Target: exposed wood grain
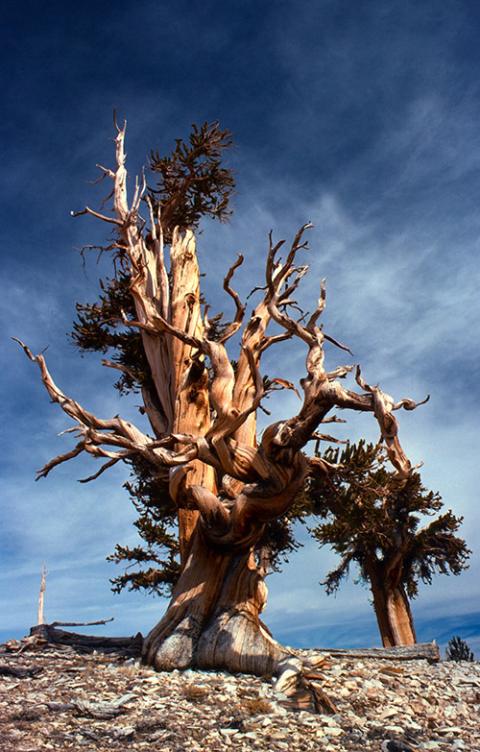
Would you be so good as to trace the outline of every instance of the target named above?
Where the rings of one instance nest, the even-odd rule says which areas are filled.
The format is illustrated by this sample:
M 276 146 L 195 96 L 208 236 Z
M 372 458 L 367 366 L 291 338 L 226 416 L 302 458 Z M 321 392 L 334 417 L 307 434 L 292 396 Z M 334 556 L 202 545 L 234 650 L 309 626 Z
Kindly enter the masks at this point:
M 400 660 L 404 661 L 425 659 L 431 662 L 437 662 L 441 659 L 438 644 L 434 641 L 430 643 L 418 643 L 414 645 L 400 646 L 388 648 L 331 649 L 331 648 L 319 649 L 319 652 L 327 654 L 331 656 L 343 656 L 355 658 L 365 658 L 383 660 Z
M 77 648 L 88 650 L 111 650 L 113 651 L 122 650 L 132 655 L 140 655 L 142 650 L 143 638 L 141 633 L 130 637 L 108 637 L 93 635 L 84 635 L 59 629 L 51 625 L 44 624 L 35 626 L 30 629 L 30 635 L 39 635 L 46 639 L 47 643 L 67 645 Z

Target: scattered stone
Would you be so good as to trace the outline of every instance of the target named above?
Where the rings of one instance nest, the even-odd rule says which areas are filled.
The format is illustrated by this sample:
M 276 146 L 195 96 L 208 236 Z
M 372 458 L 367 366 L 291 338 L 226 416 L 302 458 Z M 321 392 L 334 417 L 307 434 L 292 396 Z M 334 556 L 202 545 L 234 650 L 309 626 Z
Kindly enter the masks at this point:
M 148 752 L 154 748 L 167 752 L 194 752 L 232 750 L 243 752 L 268 749 L 289 752 L 381 752 L 404 752 L 408 750 L 439 752 L 480 750 L 478 719 L 480 712 L 480 663 L 440 663 L 432 665 L 423 660 L 405 662 L 364 658 L 296 651 L 312 665 L 309 681 L 320 687 L 335 705 L 336 713 L 320 714 L 303 709 L 295 713 L 282 705 L 282 697 L 273 684 L 252 676 L 197 671 L 158 673 L 118 653 L 79 653 L 66 646 L 29 647 L 22 644 L 20 651 L 0 649 L 1 664 L 9 668 L 0 678 L 0 749 L 15 752 L 69 751 L 104 752 Z M 297 680 L 297 663 L 294 658 L 284 666 L 283 687 Z M 33 674 L 28 670 L 33 666 L 41 670 Z
M 344 734 L 344 730 L 342 728 L 336 727 L 326 727 L 324 730 L 326 735 L 330 737 L 335 737 L 340 736 Z

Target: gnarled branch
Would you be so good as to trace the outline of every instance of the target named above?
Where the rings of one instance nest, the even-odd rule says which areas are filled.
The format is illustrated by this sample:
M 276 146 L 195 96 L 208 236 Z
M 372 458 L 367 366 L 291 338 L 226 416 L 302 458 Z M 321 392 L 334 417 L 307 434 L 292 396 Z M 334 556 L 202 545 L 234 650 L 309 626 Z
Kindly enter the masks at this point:
M 142 432 L 130 422 L 118 417 L 107 419 L 101 419 L 81 406 L 78 402 L 67 396 L 55 383 L 47 367 L 44 356 L 40 354 L 35 356 L 27 345 L 17 338 L 13 338 L 22 348 L 29 359 L 37 364 L 40 370 L 42 381 L 53 402 L 57 403 L 68 416 L 77 424 L 65 432 L 76 432 L 82 438 L 73 449 L 52 459 L 38 471 L 37 478 L 46 477 L 53 468 L 84 452 L 97 457 L 105 458 L 109 460 L 99 471 L 82 482 L 86 482 L 97 477 L 107 469 L 120 460 L 126 459 L 137 454 L 142 456 L 156 466 L 164 466 L 165 451 L 161 446 L 165 441 L 155 441 Z M 113 446 L 120 449 L 115 451 L 105 448 Z

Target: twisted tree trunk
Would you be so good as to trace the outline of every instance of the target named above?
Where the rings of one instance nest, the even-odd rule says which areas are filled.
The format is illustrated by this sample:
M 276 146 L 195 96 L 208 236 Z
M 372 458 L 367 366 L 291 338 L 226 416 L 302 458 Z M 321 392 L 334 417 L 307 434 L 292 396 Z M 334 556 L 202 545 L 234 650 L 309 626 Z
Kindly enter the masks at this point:
M 262 575 L 257 566 L 252 552 L 229 553 L 213 550 L 200 529 L 194 535 L 190 555 L 177 584 L 169 607 L 164 617 L 145 639 L 144 660 L 160 670 L 193 667 L 205 669 L 219 669 L 263 675 L 272 675 L 276 663 L 287 654 L 273 639 L 259 617 L 266 603 L 266 589 Z
M 416 637 L 412 614 L 409 602 L 403 587 L 399 586 L 395 587 L 374 579 L 371 582 L 371 589 L 373 597 L 373 604 L 382 641 L 384 647 L 408 646 L 416 644 Z
M 399 443 L 394 409 L 416 407 L 412 400 L 395 401 L 376 386 L 368 386 L 357 367 L 356 380 L 362 392 L 347 389 L 340 383 L 354 368 L 343 365 L 328 373 L 324 366 L 324 341 L 350 352 L 348 348 L 326 334 L 317 322 L 327 302 L 323 282 L 317 304 L 310 317 L 293 318 L 290 312 L 298 307 L 293 296 L 308 267 L 297 264 L 297 254 L 308 246 L 303 237 L 310 224 L 299 229 L 283 261 L 278 254 L 285 241 L 273 244 L 271 236 L 266 260 L 265 285 L 255 289 L 264 292 L 242 330 L 240 353 L 234 366 L 225 344 L 243 325 L 246 309 L 231 286 L 232 275 L 244 259 L 240 256 L 227 273 L 222 286 L 235 305 L 235 316 L 214 338 L 206 309 L 201 315 L 200 276 L 192 230 L 162 226 L 160 209 L 156 215 L 145 185 L 137 184 L 132 201 L 128 202 L 124 144 L 126 125 L 116 131 L 116 170 L 100 168 L 113 182 L 113 218 L 86 207 L 80 214 L 89 214 L 115 226 L 119 239 L 115 245 L 128 272 L 136 318 L 123 316 L 122 325 L 139 330 L 150 373 L 142 388 L 145 410 L 154 433 L 153 439 L 120 417 L 104 420 L 95 416 L 62 392 L 52 379 L 42 355 L 35 356 L 21 343 L 28 357 L 39 365 L 48 394 L 74 421 L 79 440 L 74 449 L 48 462 L 38 475 L 45 477 L 52 468 L 84 451 L 107 460 L 93 478 L 118 461 L 140 456 L 150 464 L 154 473 L 169 471 L 169 492 L 177 507 L 182 571 L 166 614 L 145 640 L 144 661 L 161 669 L 199 667 L 267 674 L 282 671 L 282 660 L 288 654 L 272 638 L 259 616 L 266 602 L 265 573 L 255 564 L 255 549 L 268 522 L 287 513 L 308 475 L 326 476 L 331 468 L 326 461 L 306 456 L 303 450 L 310 440 L 318 438 L 317 429 L 334 407 L 374 413 L 390 458 L 400 477 L 407 477 L 412 468 Z M 255 414 L 269 390 L 295 387 L 282 378 L 264 379 L 260 372 L 260 357 L 268 347 L 295 337 L 306 347 L 306 376 L 300 381 L 304 395 L 298 414 L 267 427 L 257 443 Z M 315 688 L 315 675 L 302 677 L 300 690 L 315 697 L 315 708 L 329 704 Z M 164 261 L 163 233 L 166 228 L 171 239 L 169 274 Z M 149 224 L 139 216 L 144 197 L 149 211 Z M 266 334 L 270 321 L 277 325 L 276 334 Z M 387 614 L 398 608 L 396 600 L 385 607 Z

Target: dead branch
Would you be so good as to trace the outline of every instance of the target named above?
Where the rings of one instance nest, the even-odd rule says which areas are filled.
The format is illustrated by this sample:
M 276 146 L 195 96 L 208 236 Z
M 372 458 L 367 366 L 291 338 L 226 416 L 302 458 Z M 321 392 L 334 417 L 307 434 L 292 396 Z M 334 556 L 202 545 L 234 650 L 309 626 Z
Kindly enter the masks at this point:
M 126 459 L 138 453 L 155 465 L 163 465 L 164 450 L 157 446 L 159 444 L 143 433 L 131 423 L 119 417 L 105 420 L 99 418 L 84 408 L 74 400 L 63 393 L 55 383 L 48 369 L 43 355 L 34 356 L 29 348 L 15 337 L 29 359 L 40 367 L 42 381 L 50 396 L 76 424 L 69 432 L 73 430 L 82 437 L 73 449 L 50 460 L 37 474 L 37 478 L 46 477 L 53 468 L 83 452 L 110 460 L 95 474 L 84 480 L 86 482 L 95 478 L 118 461 Z M 117 446 L 119 451 L 106 450 L 105 446 Z
M 102 465 L 99 470 L 95 473 L 79 480 L 80 483 L 84 484 L 95 480 L 107 470 L 121 460 L 126 458 L 132 456 L 132 452 L 126 452 L 122 453 L 121 452 L 122 456 L 116 457 L 111 459 Z
M 134 382 L 138 381 L 138 377 L 133 370 L 129 368 L 122 364 L 111 361 L 107 359 L 102 359 L 101 364 L 106 367 L 117 370 L 129 376 Z
M 43 563 L 41 571 L 41 580 L 39 594 L 38 607 L 37 624 L 44 624 L 44 602 L 46 587 L 46 581 L 47 571 L 45 563 Z
M 103 625 L 113 621 L 115 617 L 110 617 L 110 618 L 88 622 L 65 622 L 55 621 L 47 625 L 48 628 L 52 627 L 65 626 L 86 626 Z
M 370 386 L 362 377 L 360 367 L 356 367 L 356 380 L 360 387 L 372 396 L 372 408 L 380 428 L 382 438 L 385 443 L 388 457 L 396 469 L 399 479 L 406 479 L 410 474 L 412 467 L 401 446 L 398 437 L 398 422 L 392 411 L 401 407 L 411 410 L 428 401 L 428 398 L 416 404 L 412 399 L 405 399 L 396 404 L 392 397 L 384 392 L 377 386 Z
M 278 260 L 277 256 L 282 243 L 273 244 L 271 235 L 266 268 L 266 281 L 270 296 L 268 306 L 273 320 L 292 336 L 296 336 L 308 345 L 306 364 L 308 376 L 302 380 L 304 395 L 304 404 L 299 414 L 287 422 L 288 430 L 283 429 L 284 445 L 301 447 L 309 440 L 319 424 L 324 421 L 330 409 L 336 407 L 373 412 L 379 424 L 382 437 L 386 445 L 389 458 L 398 471 L 399 478 L 407 478 L 411 470 L 411 465 L 403 451 L 398 439 L 398 425 L 391 411 L 401 408 L 414 409 L 418 405 L 413 400 L 405 399 L 397 403 L 377 387 L 372 387 L 364 382 L 357 367 L 356 379 L 365 394 L 359 394 L 343 388 L 337 380 L 345 377 L 354 366 L 342 366 L 328 373 L 324 369 L 323 342 L 327 340 L 344 350 L 351 351 L 345 345 L 325 334 L 317 324 L 318 319 L 325 307 L 326 299 L 325 285 L 322 281 L 319 299 L 315 310 L 306 324 L 292 318 L 286 311 L 291 302 L 291 294 L 305 273 L 305 266 L 295 266 L 296 256 L 299 250 L 306 247 L 306 243 L 302 241 L 303 235 L 310 225 L 304 225 L 297 233 L 284 263 Z
M 430 643 L 420 643 L 410 646 L 400 646 L 388 648 L 334 649 L 331 648 L 319 649 L 319 652 L 332 656 L 375 659 L 382 660 L 401 660 L 403 661 L 424 659 L 430 662 L 438 662 L 440 659 L 440 652 L 437 643 L 434 641 Z
M 88 652 L 90 651 L 99 650 L 103 652 L 115 652 L 119 651 L 131 655 L 137 656 L 141 654 L 143 639 L 141 633 L 131 637 L 107 637 L 92 635 L 83 635 L 56 628 L 53 624 L 49 625 L 43 625 L 35 626 L 30 629 L 30 636 L 26 640 L 39 637 L 47 644 L 55 644 L 70 645 L 76 649 Z
M 76 217 L 88 214 L 107 223 L 114 224 L 121 227 L 122 223 L 114 217 L 108 217 L 87 206 L 83 210 L 77 211 L 71 211 L 70 213 L 72 217 Z
M 241 325 L 245 314 L 246 306 L 242 303 L 238 294 L 231 286 L 230 283 L 237 268 L 243 264 L 244 258 L 242 254 L 239 254 L 238 258 L 230 268 L 224 279 L 223 285 L 223 289 L 228 293 L 235 303 L 236 311 L 234 320 L 228 324 L 224 332 L 219 340 L 221 343 L 225 343 L 229 339 L 237 332 Z
M 12 676 L 19 679 L 32 677 L 42 672 L 44 667 L 34 666 L 29 666 L 16 667 L 6 664 L 0 664 L 0 675 L 7 676 Z

